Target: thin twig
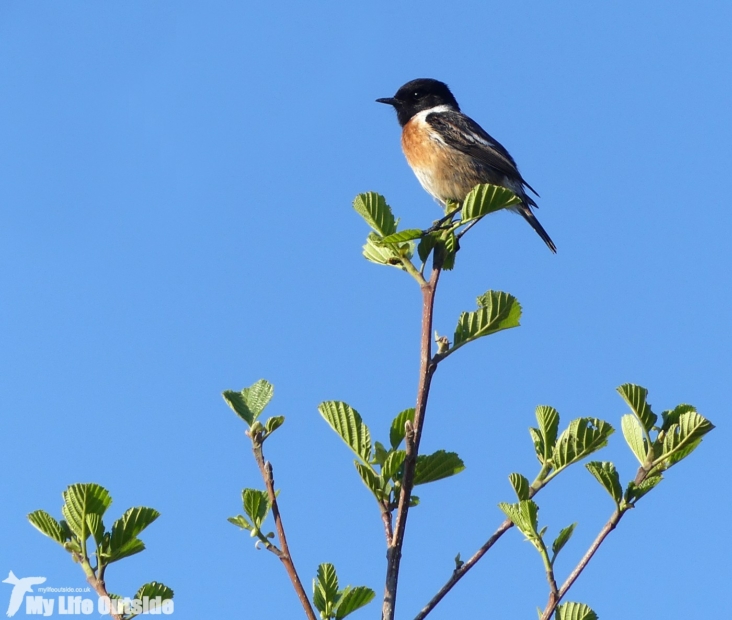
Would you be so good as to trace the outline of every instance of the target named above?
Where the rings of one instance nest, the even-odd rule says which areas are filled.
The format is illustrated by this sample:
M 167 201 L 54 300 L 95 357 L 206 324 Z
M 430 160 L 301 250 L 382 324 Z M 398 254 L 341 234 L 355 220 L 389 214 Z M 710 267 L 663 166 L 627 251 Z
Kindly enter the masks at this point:
M 627 511 L 634 507 L 634 503 L 624 503 L 617 508 L 580 561 L 567 578 L 555 596 L 551 594 L 547 606 L 542 614 L 540 620 L 550 620 L 560 602 L 586 567 L 609 533 L 615 529 L 620 521 Z M 634 480 L 635 485 L 641 484 L 646 478 L 650 468 L 648 462 L 640 467 Z
M 256 434 L 252 438 L 252 443 L 255 459 L 258 465 L 266 487 L 273 517 L 275 522 L 280 548 L 275 554 L 282 562 L 305 612 L 309 620 L 317 620 L 316 616 L 298 575 L 290 553 L 277 501 L 273 476 L 272 465 L 264 460 L 261 437 Z
M 430 601 L 417 615 L 414 620 L 423 620 L 434 608 L 463 576 L 474 566 L 501 537 L 508 530 L 513 527 L 513 523 L 509 519 L 505 519 L 494 533 L 478 551 L 469 559 L 453 572 L 452 576 Z
M 541 616 L 541 620 L 549 620 L 552 616 L 557 606 L 568 591 L 585 568 L 609 533 L 615 528 L 620 520 L 627 510 L 616 510 L 601 531 L 586 553 L 561 587 L 556 595 L 550 593 L 550 600 Z
M 382 616 L 382 620 L 394 620 L 399 570 L 411 495 L 414 484 L 414 475 L 432 377 L 438 365 L 432 360 L 431 351 L 432 325 L 435 294 L 441 271 L 441 259 L 436 252 L 430 281 L 421 285 L 423 299 L 422 310 L 421 353 L 419 381 L 414 420 L 411 431 L 406 433 L 406 455 L 403 466 L 404 470 L 393 536 L 387 550 L 387 569 Z

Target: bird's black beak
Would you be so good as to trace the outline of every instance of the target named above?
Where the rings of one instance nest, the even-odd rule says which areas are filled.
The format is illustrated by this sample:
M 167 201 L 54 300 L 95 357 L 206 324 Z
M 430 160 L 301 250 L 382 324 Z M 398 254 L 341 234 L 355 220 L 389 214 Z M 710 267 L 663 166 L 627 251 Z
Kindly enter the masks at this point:
M 375 101 L 377 102 L 390 105 L 396 107 L 399 105 L 399 101 L 397 99 L 393 98 L 380 98 Z

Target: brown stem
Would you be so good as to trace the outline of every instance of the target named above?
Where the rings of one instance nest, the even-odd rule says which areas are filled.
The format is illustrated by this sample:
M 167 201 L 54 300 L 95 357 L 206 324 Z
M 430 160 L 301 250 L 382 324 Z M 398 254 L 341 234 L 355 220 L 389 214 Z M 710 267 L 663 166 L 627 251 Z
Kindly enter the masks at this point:
M 542 615 L 540 620 L 549 620 L 552 616 L 557 606 L 568 591 L 585 568 L 593 556 L 610 532 L 615 528 L 627 509 L 625 510 L 616 510 L 601 531 L 586 553 L 561 587 L 556 595 L 553 593 L 550 594 L 549 602 Z
M 590 561 L 598 549 L 610 532 L 616 528 L 619 522 L 627 511 L 635 505 L 633 504 L 625 504 L 621 507 L 617 508 L 600 532 L 595 540 L 575 568 L 570 574 L 556 595 L 550 594 L 549 602 L 542 615 L 540 620 L 549 620 L 552 616 L 556 608 Z M 651 464 L 647 463 L 640 467 L 634 480 L 635 484 L 641 484 L 649 474 Z
M 100 598 L 106 598 L 109 602 L 109 615 L 116 620 L 124 620 L 123 614 L 117 613 L 114 604 L 114 600 L 110 598 L 109 594 L 106 589 L 106 585 L 103 578 L 99 577 L 95 574 L 94 570 L 90 565 L 88 558 L 84 557 L 82 553 L 73 552 L 72 555 L 75 561 L 81 565 L 86 575 L 87 581 Z M 103 569 L 99 570 L 101 576 L 103 573 Z
M 254 433 L 252 437 L 252 443 L 255 459 L 258 465 L 266 487 L 273 517 L 275 522 L 280 549 L 278 553 L 271 549 L 282 562 L 305 612 L 305 614 L 309 620 L 317 620 L 316 616 L 298 575 L 290 553 L 277 501 L 271 463 L 264 461 L 261 437 Z
M 505 519 L 494 533 L 478 551 L 468 560 L 453 572 L 452 576 L 440 590 L 421 611 L 416 615 L 414 620 L 423 620 L 434 608 L 463 576 L 478 562 L 506 531 L 513 527 L 513 523 L 509 519 Z
M 419 380 L 413 427 L 413 431 L 406 436 L 406 456 L 404 462 L 404 471 L 393 536 L 387 550 L 387 568 L 384 599 L 382 610 L 382 620 L 393 620 L 394 616 L 400 563 L 411 494 L 414 484 L 414 475 L 432 376 L 437 366 L 431 355 L 431 345 L 433 314 L 435 294 L 441 270 L 440 261 L 436 254 L 430 281 L 422 283 L 421 288 L 423 300 L 422 312 L 421 353 Z

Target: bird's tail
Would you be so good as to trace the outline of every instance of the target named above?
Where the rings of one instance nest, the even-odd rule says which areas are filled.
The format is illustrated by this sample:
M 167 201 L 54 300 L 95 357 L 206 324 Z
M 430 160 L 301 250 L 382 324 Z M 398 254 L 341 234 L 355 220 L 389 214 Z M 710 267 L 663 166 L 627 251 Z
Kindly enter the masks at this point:
M 516 209 L 522 216 L 526 220 L 542 239 L 552 252 L 556 253 L 557 249 L 554 243 L 533 213 L 528 205 L 522 204 Z

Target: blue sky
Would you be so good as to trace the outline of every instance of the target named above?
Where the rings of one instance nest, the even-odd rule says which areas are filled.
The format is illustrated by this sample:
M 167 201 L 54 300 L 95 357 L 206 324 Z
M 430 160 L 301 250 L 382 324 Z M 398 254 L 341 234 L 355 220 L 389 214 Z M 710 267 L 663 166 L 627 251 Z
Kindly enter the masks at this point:
M 373 189 L 385 195 L 406 227 L 426 228 L 439 213 L 403 160 L 394 112 L 374 102 L 414 77 L 435 77 L 449 83 L 463 109 L 508 148 L 540 197 L 538 217 L 560 249 L 555 257 L 521 219 L 505 212 L 491 216 L 472 232 L 438 295 L 436 329 L 451 334 L 458 315 L 488 288 L 516 294 L 525 309 L 521 327 L 475 343 L 446 362 L 436 376 L 422 448 L 456 450 L 468 466 L 463 474 L 421 489 L 422 505 L 410 515 L 397 616 L 410 619 L 449 576 L 455 554 L 470 555 L 502 521 L 497 502 L 512 500 L 507 474 L 538 471 L 528 434 L 536 404 L 553 404 L 567 420 L 591 414 L 616 425 L 626 409 L 614 389 L 625 381 L 645 385 L 657 412 L 689 401 L 718 426 L 700 449 L 622 521 L 569 596 L 589 604 L 604 618 L 723 617 L 727 612 L 730 498 L 721 488 L 729 429 L 729 388 L 732 371 L 729 178 L 732 137 L 732 8 L 725 2 L 591 3 L 490 2 L 438 3 L 45 2 L 7 0 L 0 5 L 0 287 L 0 438 L 4 465 L 0 481 L 0 572 L 48 576 L 48 585 L 83 586 L 83 575 L 64 552 L 29 526 L 24 515 L 38 507 L 59 515 L 61 491 L 71 482 L 96 481 L 112 491 L 114 518 L 131 505 L 155 506 L 163 515 L 143 536 L 149 550 L 108 570 L 109 589 L 130 594 L 144 581 L 161 580 L 176 590 L 176 617 L 295 618 L 302 613 L 278 562 L 225 520 L 240 511 L 240 490 L 261 484 L 241 425 L 219 394 L 266 377 L 277 388 L 269 413 L 286 415 L 286 424 L 267 445 L 298 570 L 308 587 L 319 562 L 335 562 L 342 582 L 383 589 L 383 538 L 377 508 L 357 477 L 348 451 L 316 413 L 321 400 L 345 400 L 360 411 L 376 436 L 385 439 L 394 414 L 413 404 L 417 379 L 419 292 L 410 277 L 369 264 L 360 255 L 367 228 L 350 207 L 355 194 Z M 546 600 L 545 580 L 537 554 L 512 530 L 430 617 L 530 617 Z M 611 500 L 583 468 L 579 466 L 541 492 L 541 518 L 553 532 L 573 521 L 580 523 L 557 568 L 565 577 L 612 511 Z M 634 475 L 634 461 L 618 431 L 600 458 L 616 461 L 624 481 Z M 353 618 L 377 617 L 376 604 Z

